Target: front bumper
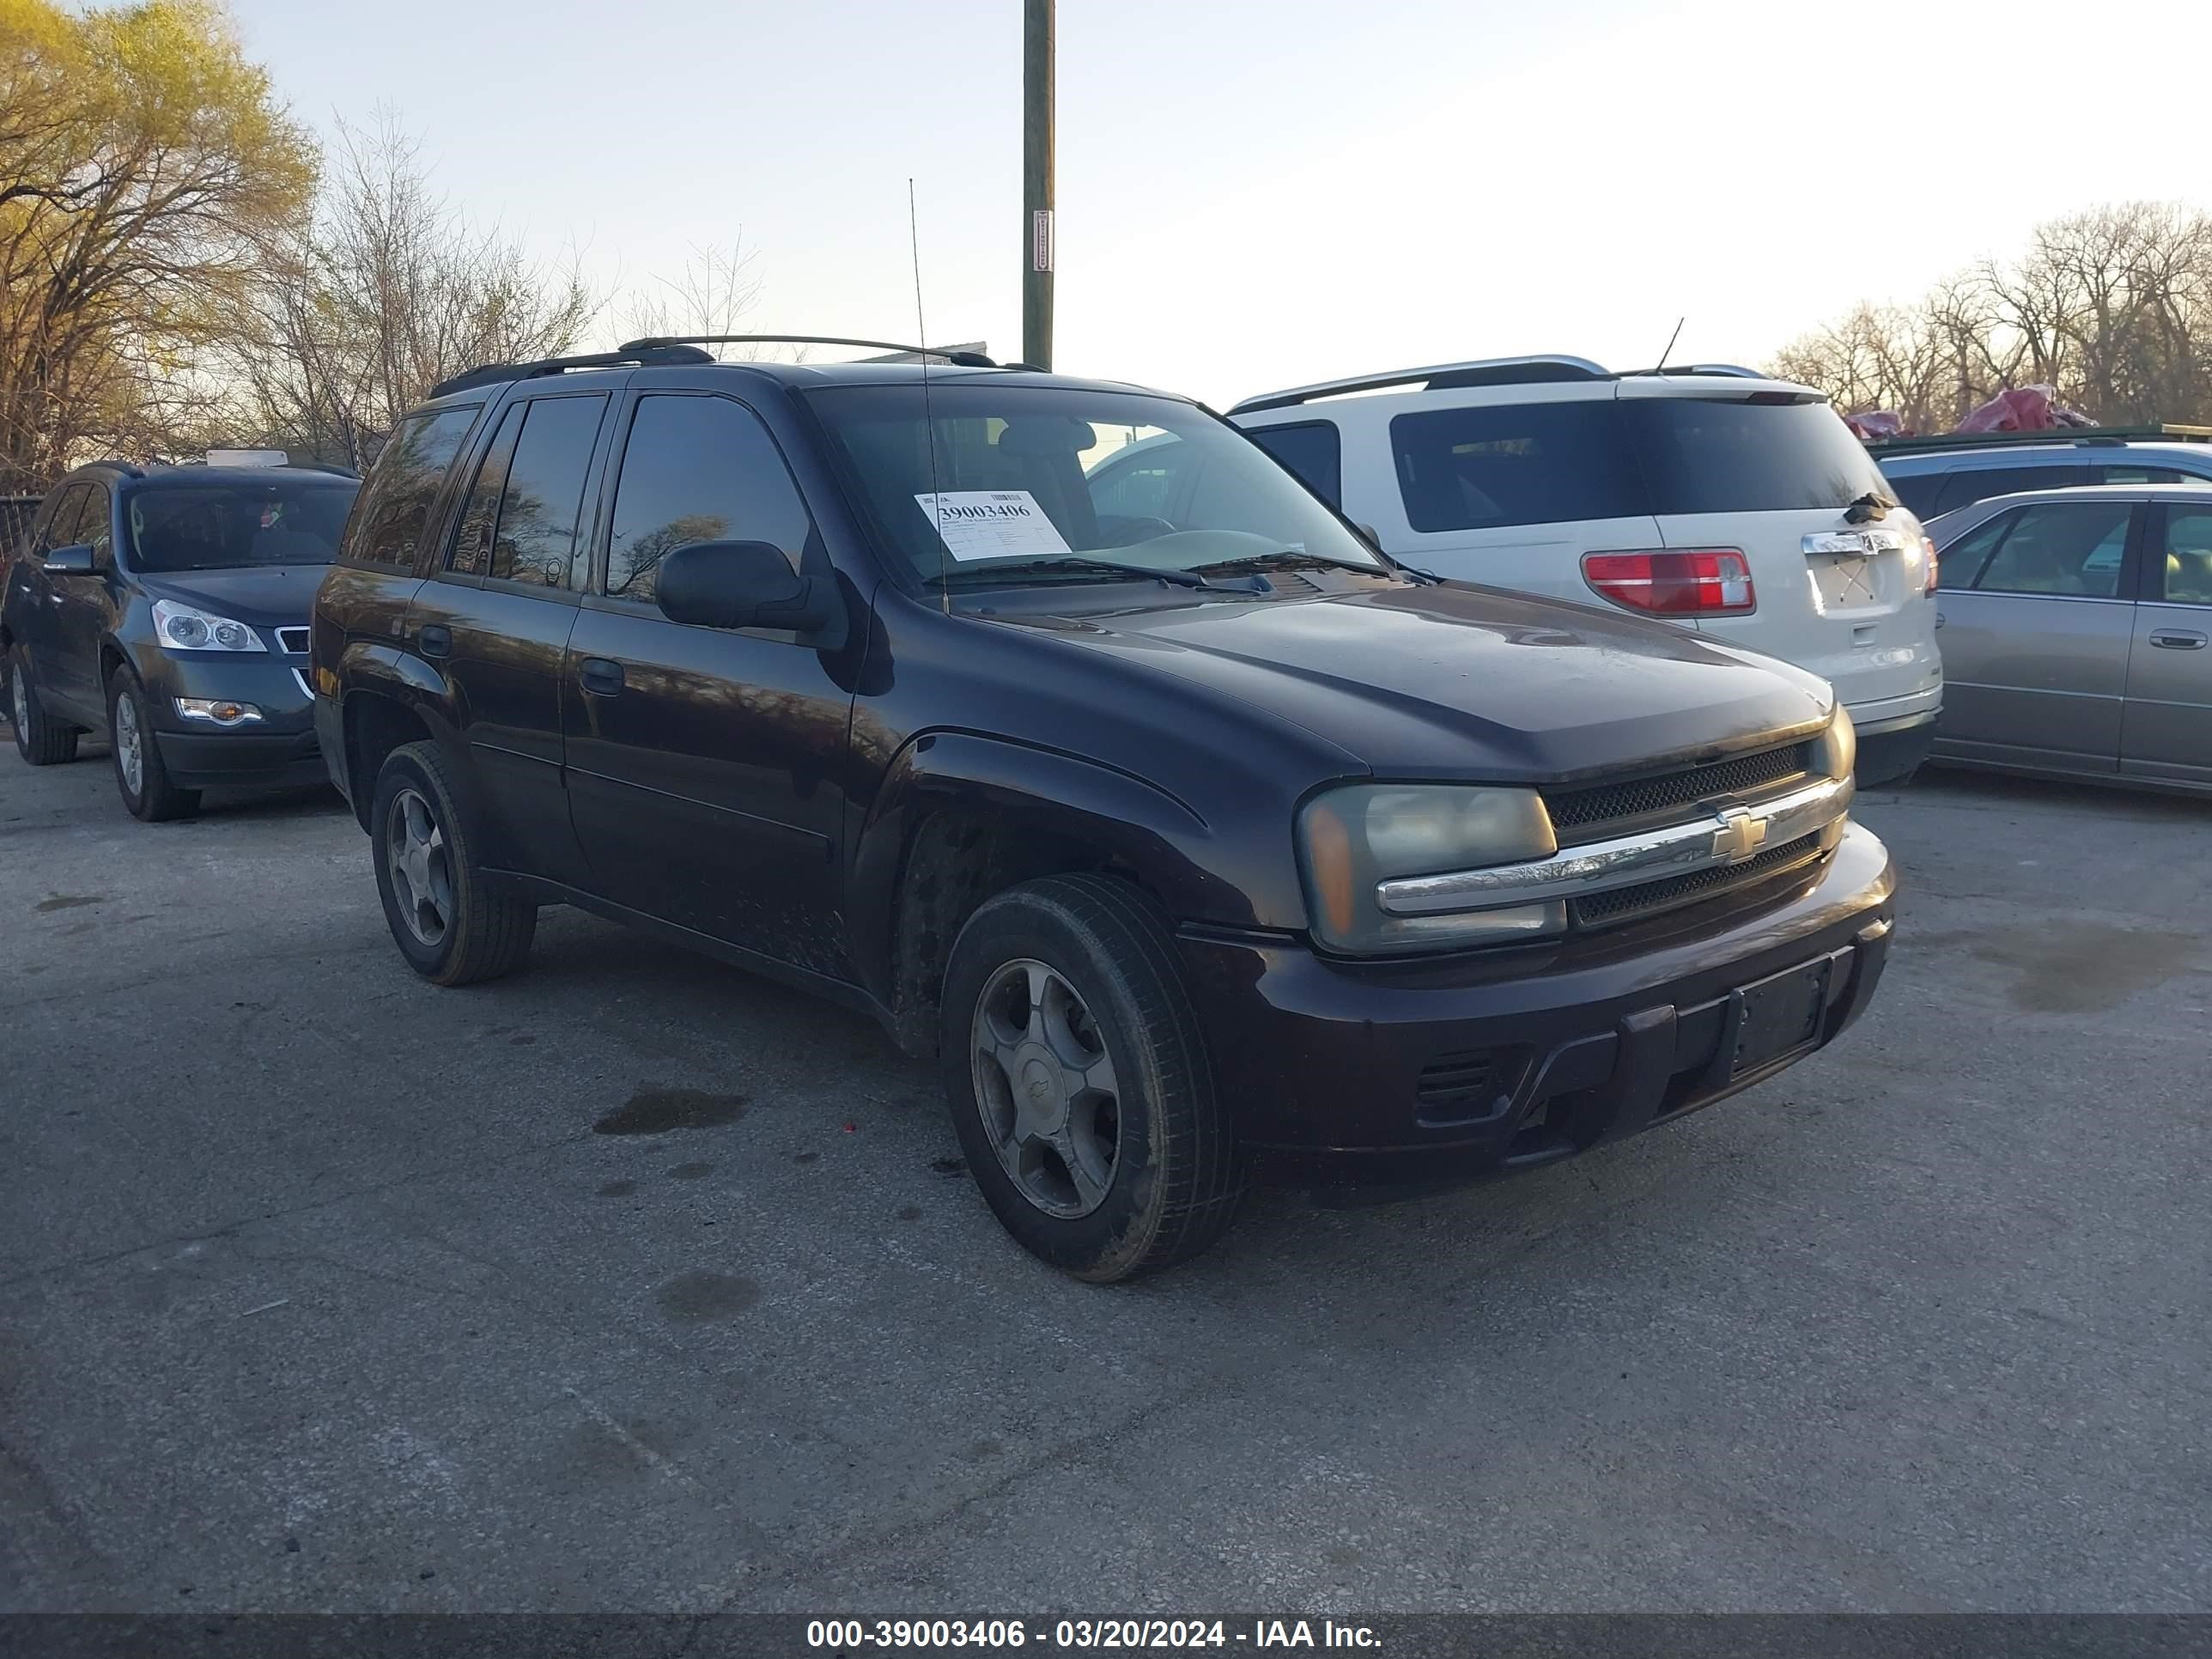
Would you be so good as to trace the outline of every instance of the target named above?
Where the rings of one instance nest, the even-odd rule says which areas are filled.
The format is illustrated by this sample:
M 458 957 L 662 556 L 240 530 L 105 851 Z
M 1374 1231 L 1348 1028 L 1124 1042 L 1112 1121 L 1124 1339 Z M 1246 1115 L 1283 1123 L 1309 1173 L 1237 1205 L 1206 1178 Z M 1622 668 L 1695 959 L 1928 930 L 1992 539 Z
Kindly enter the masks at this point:
M 1675 1118 L 1763 1080 L 1832 1040 L 1867 1007 L 1885 964 L 1893 919 L 1894 869 L 1873 833 L 1852 824 L 1823 869 L 1719 926 L 1683 912 L 1591 943 L 1595 954 L 1546 960 L 1535 948 L 1430 963 L 1351 964 L 1324 959 L 1295 941 L 1255 941 L 1188 930 L 1181 941 L 1185 971 L 1212 1053 L 1217 1081 L 1235 1109 L 1241 1143 L 1261 1179 L 1312 1187 L 1420 1190 L 1540 1165 Z M 1741 1070 L 1735 1063 L 1747 1005 L 1742 991 L 1802 969 L 1819 982 L 1807 1037 Z
M 153 716 L 155 741 L 173 783 L 185 788 L 283 787 L 320 783 L 325 776 L 313 720 L 311 695 L 302 677 L 305 658 L 276 654 L 231 657 L 218 654 L 157 652 L 140 669 Z M 178 697 L 239 701 L 260 708 L 262 720 L 227 729 L 184 719 L 175 709 Z

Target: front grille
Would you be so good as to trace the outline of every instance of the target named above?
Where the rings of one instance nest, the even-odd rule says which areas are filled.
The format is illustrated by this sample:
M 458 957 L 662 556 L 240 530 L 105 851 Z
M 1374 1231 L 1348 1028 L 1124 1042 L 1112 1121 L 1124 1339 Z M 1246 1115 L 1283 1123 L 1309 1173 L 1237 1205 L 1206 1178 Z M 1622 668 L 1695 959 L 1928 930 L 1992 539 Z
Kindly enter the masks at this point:
M 1633 781 L 1545 792 L 1545 801 L 1561 844 L 1570 845 L 1604 839 L 1621 827 L 1676 808 L 1716 799 L 1741 799 L 1764 794 L 1807 773 L 1811 767 L 1813 744 L 1808 741 L 1727 760 L 1684 771 Z
M 277 628 L 275 631 L 281 648 L 286 653 L 295 654 L 306 654 L 310 649 L 311 629 L 306 626 Z
M 1796 866 L 1812 863 L 1820 856 L 1820 835 L 1818 831 L 1778 847 L 1766 849 L 1741 862 L 1595 894 L 1571 902 L 1571 917 L 1577 927 L 1585 928 L 1615 926 L 1781 874 Z

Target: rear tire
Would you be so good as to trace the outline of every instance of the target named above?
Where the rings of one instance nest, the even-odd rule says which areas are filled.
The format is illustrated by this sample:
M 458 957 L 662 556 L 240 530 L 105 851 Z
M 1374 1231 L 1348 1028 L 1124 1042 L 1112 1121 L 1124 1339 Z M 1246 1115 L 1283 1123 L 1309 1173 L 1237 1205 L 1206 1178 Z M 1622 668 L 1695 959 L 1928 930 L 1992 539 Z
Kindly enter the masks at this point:
M 19 645 L 13 654 L 9 676 L 10 715 L 16 745 L 22 758 L 30 765 L 40 766 L 67 763 L 76 757 L 80 733 L 76 728 L 48 717 L 37 694 L 27 654 Z
M 514 972 L 526 962 L 534 935 L 537 906 L 528 901 L 490 890 L 448 766 L 432 742 L 415 742 L 392 750 L 379 774 L 369 819 L 378 886 L 394 942 L 416 971 L 441 986 L 459 986 L 495 979 Z
M 1182 981 L 1167 921 L 1143 893 L 1113 879 L 1082 874 L 1041 878 L 1010 889 L 979 908 L 955 942 L 945 982 L 940 1052 L 952 1121 L 978 1185 L 1002 1225 L 1034 1255 L 1077 1277 L 1098 1283 L 1115 1282 L 1192 1258 L 1211 1246 L 1231 1224 L 1244 1181 L 1230 1115 L 1217 1095 L 1199 1024 Z
M 109 681 L 108 690 L 112 756 L 118 788 L 125 806 L 143 822 L 161 822 L 190 816 L 200 808 L 201 792 L 177 787 L 170 780 L 153 727 L 144 694 L 130 669 L 118 667 Z

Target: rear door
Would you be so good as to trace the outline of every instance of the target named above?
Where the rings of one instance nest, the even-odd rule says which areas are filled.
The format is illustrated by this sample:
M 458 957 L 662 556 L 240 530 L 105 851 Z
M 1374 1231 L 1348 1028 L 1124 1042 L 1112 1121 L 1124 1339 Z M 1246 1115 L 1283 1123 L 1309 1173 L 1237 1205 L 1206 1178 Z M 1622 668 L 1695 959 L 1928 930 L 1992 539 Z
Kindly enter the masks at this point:
M 588 563 L 587 483 L 596 474 L 611 394 L 602 392 L 520 398 L 507 404 L 477 456 L 451 540 L 430 579 L 416 592 L 409 621 L 419 651 L 439 664 L 449 686 L 502 866 L 573 885 L 584 885 L 584 861 L 570 823 L 564 785 L 560 680 Z
M 1437 394 L 1422 394 L 1413 404 L 1381 422 L 1355 400 L 1347 405 L 1342 465 L 1346 517 L 1376 527 L 1387 551 L 1415 567 L 1444 576 L 1589 604 L 1604 603 L 1583 580 L 1581 558 L 1586 551 L 1656 548 L 1658 529 L 1620 421 L 1611 385 L 1568 384 L 1515 387 L 1514 400 L 1438 407 Z
M 2035 503 L 2001 514 L 1949 545 L 1939 600 L 1946 672 L 1945 709 L 1938 735 L 1939 750 L 1966 758 L 2100 774 L 2117 773 L 2135 616 L 2130 572 L 2133 544 L 2140 532 L 2141 504 L 2123 501 Z
M 2170 503 L 2151 506 L 2144 544 L 2147 550 L 2129 665 L 2122 743 L 2122 772 L 2146 777 L 2212 784 L 2212 507 Z
M 1832 680 L 1845 703 L 1855 706 L 1925 692 L 1939 671 L 1918 521 L 1904 509 L 1860 525 L 1849 521 L 1847 506 L 1865 494 L 1887 495 L 1887 485 L 1864 448 L 1826 403 L 1729 382 L 1624 380 L 1620 404 L 1637 461 L 1649 485 L 1661 544 L 1669 549 L 1739 549 L 1750 564 L 1757 608 L 1747 614 L 1699 617 L 1698 629 L 1774 655 Z

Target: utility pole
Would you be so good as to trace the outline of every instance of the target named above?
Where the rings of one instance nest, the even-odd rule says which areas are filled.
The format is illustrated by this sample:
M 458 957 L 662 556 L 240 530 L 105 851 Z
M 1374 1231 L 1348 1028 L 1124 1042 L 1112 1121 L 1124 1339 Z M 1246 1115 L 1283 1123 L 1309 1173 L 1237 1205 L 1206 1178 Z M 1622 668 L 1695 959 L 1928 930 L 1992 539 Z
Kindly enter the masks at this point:
M 1052 367 L 1054 172 L 1054 0 L 1024 0 L 1024 252 L 1023 291 L 1022 361 L 1045 369 Z

